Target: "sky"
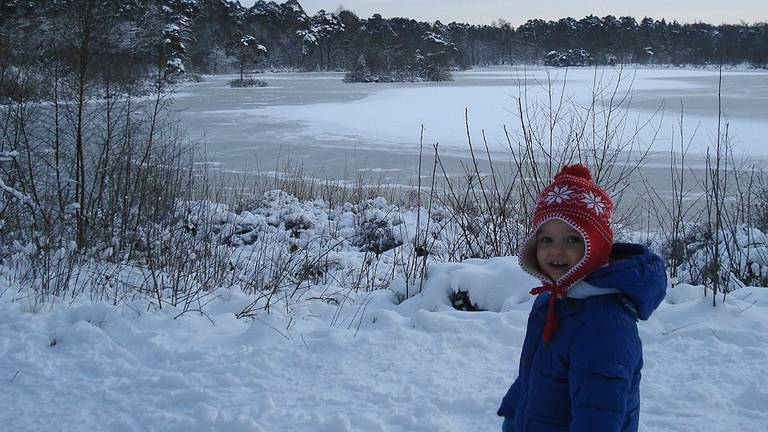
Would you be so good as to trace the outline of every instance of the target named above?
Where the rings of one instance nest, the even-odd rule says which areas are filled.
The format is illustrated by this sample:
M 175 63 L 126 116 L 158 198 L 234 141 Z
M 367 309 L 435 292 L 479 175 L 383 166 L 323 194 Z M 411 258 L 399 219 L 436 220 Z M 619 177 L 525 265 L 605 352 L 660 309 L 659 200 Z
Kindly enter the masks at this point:
M 712 24 L 732 23 L 737 24 L 742 21 L 749 23 L 768 21 L 768 0 L 534 0 L 517 1 L 513 0 L 298 0 L 308 13 L 313 14 L 320 9 L 334 11 L 341 5 L 364 19 L 377 12 L 386 17 L 401 16 L 429 22 L 439 20 L 445 23 L 453 21 L 477 24 L 489 24 L 500 18 L 516 26 L 535 18 L 550 20 L 570 16 L 578 19 L 591 14 L 602 17 L 606 15 L 642 17 L 649 16 L 658 19 L 676 20 L 680 22 L 704 22 Z M 245 6 L 251 6 L 255 0 L 239 0 Z

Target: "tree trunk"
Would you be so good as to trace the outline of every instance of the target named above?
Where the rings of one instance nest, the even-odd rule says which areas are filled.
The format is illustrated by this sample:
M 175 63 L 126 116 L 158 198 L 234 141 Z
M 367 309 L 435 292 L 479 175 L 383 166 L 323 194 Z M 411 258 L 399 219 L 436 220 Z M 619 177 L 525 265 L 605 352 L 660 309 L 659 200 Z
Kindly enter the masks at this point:
M 244 49 L 241 48 L 239 61 L 240 65 L 239 71 L 240 69 L 240 81 L 242 82 L 244 78 L 244 72 L 245 56 Z
M 86 231 L 86 222 L 84 212 L 86 208 L 85 187 L 85 173 L 84 140 L 83 136 L 85 107 L 85 90 L 87 82 L 87 69 L 90 58 L 91 24 L 92 3 L 87 0 L 81 3 L 80 17 L 80 36 L 78 82 L 77 118 L 75 150 L 76 156 L 76 173 L 75 177 L 76 187 L 76 201 L 79 207 L 76 211 L 77 234 L 76 241 L 78 249 L 82 249 L 85 245 Z

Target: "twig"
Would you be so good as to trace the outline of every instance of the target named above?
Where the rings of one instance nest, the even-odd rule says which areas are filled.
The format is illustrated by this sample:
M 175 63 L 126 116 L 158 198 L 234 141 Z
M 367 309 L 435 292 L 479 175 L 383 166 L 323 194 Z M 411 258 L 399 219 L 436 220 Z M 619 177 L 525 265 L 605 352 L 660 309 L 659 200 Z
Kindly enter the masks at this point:
M 260 322 L 266 326 L 270 328 L 282 336 L 287 340 L 290 340 L 290 337 L 282 332 L 278 329 L 262 320 L 255 316 L 252 316 L 252 318 Z
M 739 315 L 743 313 L 744 312 L 749 309 L 756 304 L 758 300 L 756 298 L 751 304 L 745 307 L 736 313 Z
M 306 348 L 309 352 L 313 352 L 312 351 L 306 342 L 303 335 L 304 334 L 300 335 L 300 338 L 302 342 Z

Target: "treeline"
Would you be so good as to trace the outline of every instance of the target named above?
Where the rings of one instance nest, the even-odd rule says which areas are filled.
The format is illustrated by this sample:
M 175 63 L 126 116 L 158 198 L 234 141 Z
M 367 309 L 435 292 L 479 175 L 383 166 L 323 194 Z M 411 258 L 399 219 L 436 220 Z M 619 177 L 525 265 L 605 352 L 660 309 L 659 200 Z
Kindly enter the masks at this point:
M 324 11 L 309 16 L 297 0 L 280 3 L 261 0 L 248 9 L 236 1 L 218 0 L 5 0 L 1 3 L 0 61 L 16 64 L 56 53 L 65 58 L 72 58 L 71 52 L 85 47 L 83 37 L 79 41 L 67 36 L 83 25 L 92 48 L 102 45 L 105 61 L 118 60 L 113 69 L 128 73 L 136 67 L 159 69 L 164 76 L 180 72 L 219 73 L 260 66 L 306 70 L 343 70 L 369 74 L 383 73 L 392 70 L 429 70 L 438 75 L 445 67 L 466 68 L 478 65 L 547 62 L 554 65 L 634 63 L 645 64 L 749 64 L 756 67 L 768 66 L 768 23 L 715 26 L 703 23 L 683 24 L 650 18 L 588 16 L 581 19 L 565 18 L 555 21 L 531 20 L 516 28 L 503 20 L 487 25 L 428 23 L 406 18 L 359 17 L 350 10 Z

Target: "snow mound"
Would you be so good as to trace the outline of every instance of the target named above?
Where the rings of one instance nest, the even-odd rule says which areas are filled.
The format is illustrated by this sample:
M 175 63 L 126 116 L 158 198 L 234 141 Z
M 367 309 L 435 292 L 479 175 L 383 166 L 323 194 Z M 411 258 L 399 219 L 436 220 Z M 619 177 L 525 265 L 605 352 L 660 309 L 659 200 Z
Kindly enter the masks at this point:
M 679 304 L 698 300 L 704 297 L 704 291 L 702 287 L 685 284 L 680 284 L 672 288 L 668 288 L 664 301 L 669 304 Z
M 421 294 L 405 302 L 405 308 L 418 308 L 430 310 L 443 310 L 454 309 L 449 299 L 451 294 L 461 291 L 466 292 L 472 304 L 485 311 L 499 312 L 516 308 L 516 305 L 526 304 L 533 299 L 528 291 L 538 285 L 537 280 L 525 272 L 519 265 L 516 257 L 497 257 L 489 259 L 470 259 L 460 263 L 444 263 L 434 264 L 429 267 L 428 276 Z

